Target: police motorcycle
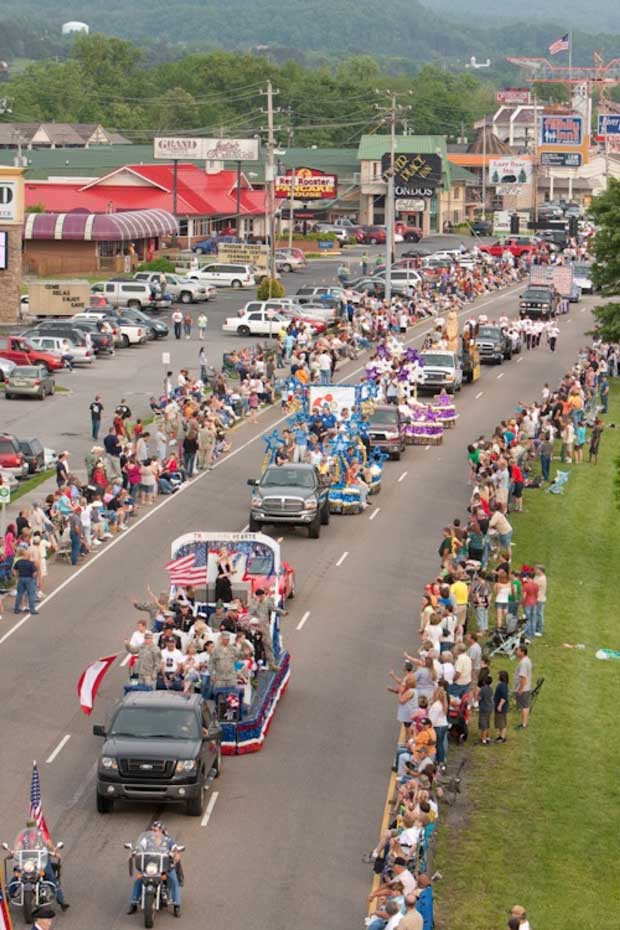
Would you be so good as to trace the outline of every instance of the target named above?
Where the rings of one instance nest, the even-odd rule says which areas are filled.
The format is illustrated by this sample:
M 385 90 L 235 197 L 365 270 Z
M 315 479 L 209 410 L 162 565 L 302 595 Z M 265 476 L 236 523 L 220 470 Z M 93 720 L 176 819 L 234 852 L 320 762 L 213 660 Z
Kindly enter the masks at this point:
M 143 912 L 145 929 L 153 928 L 156 912 L 172 905 L 168 876 L 175 869 L 182 884 L 182 870 L 178 854 L 184 850 L 185 846 L 168 843 L 166 835 L 150 830 L 141 834 L 135 844 L 125 842 L 124 847 L 130 851 L 129 872 L 135 879 L 134 890 L 140 892 L 132 898 L 131 913 L 138 909 Z M 174 914 L 177 916 L 177 907 Z
M 31 925 L 34 919 L 33 914 L 38 907 L 53 904 L 56 899 L 56 888 L 60 883 L 61 861 L 51 854 L 40 830 L 26 829 L 19 832 L 12 849 L 3 841 L 2 846 L 8 853 L 4 861 L 4 878 L 9 904 L 13 907 L 22 909 L 25 923 Z M 64 843 L 58 843 L 55 849 L 59 850 L 63 848 Z

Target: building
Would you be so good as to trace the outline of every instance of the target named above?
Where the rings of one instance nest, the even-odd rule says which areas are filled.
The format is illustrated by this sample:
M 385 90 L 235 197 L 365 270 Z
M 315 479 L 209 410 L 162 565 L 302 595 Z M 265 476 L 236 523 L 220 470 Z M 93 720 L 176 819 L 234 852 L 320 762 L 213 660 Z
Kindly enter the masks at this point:
M 541 105 L 502 105 L 492 114 L 474 124 L 476 130 L 480 130 L 484 127 L 490 128 L 495 137 L 501 142 L 507 144 L 515 153 L 526 151 L 533 146 L 536 135 L 536 122 L 543 113 L 545 108 Z
M 100 124 L 40 123 L 0 122 L 0 149 L 16 150 L 21 153 L 39 149 L 81 149 L 96 145 L 129 145 L 129 140 L 117 133 L 106 130 Z
M 418 184 L 412 187 L 413 196 L 396 199 L 397 209 L 399 199 L 409 204 L 406 209 L 397 210 L 396 217 L 421 227 L 424 235 L 443 229 L 447 219 L 443 214 L 445 199 L 441 194 L 449 190 L 451 182 L 450 164 L 447 157 L 446 137 L 442 135 L 409 135 L 395 137 L 395 155 L 423 156 L 439 159 L 440 177 L 438 181 L 420 180 Z M 358 159 L 360 166 L 360 211 L 359 222 L 363 224 L 385 224 L 385 198 L 387 186 L 383 176 L 382 158 L 390 151 L 390 136 L 385 134 L 362 135 L 358 149 Z

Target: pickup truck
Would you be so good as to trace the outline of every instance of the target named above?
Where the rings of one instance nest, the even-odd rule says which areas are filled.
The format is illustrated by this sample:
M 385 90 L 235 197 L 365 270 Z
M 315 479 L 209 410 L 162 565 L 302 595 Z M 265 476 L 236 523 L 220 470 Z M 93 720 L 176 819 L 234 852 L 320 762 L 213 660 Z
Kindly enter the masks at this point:
M 399 460 L 406 447 L 406 438 L 404 430 L 405 425 L 397 405 L 386 404 L 377 406 L 369 417 L 368 426 L 368 437 L 370 448 L 377 448 L 387 453 L 395 460 Z
M 143 802 L 152 806 L 167 803 L 184 804 L 187 813 L 193 816 L 203 816 L 207 791 L 221 771 L 221 728 L 214 715 L 212 707 L 197 694 L 183 694 L 167 690 L 129 692 L 115 708 L 108 729 L 98 724 L 93 727 L 93 735 L 105 738 L 98 764 L 96 794 L 97 811 L 102 814 L 110 813 L 116 801 Z
M 421 353 L 422 367 L 422 380 L 419 385 L 420 391 L 444 389 L 448 393 L 453 394 L 461 390 L 463 379 L 463 371 L 460 359 L 458 355 L 448 350 L 432 348 Z
M 500 325 L 480 325 L 476 339 L 476 344 L 479 350 L 481 362 L 489 362 L 495 364 L 502 364 L 504 359 L 509 360 L 512 358 L 513 350 L 512 340 L 508 334 Z
M 214 299 L 217 295 L 217 290 L 214 286 L 191 280 L 175 274 L 167 273 L 165 291 L 172 296 L 173 300 L 186 304 Z M 134 279 L 159 287 L 161 276 L 160 272 L 138 272 L 134 274 Z
M 422 238 L 423 235 L 422 230 L 419 226 L 413 226 L 407 223 L 398 220 L 395 224 L 395 233 L 402 236 L 405 242 L 419 242 Z
M 513 256 L 520 258 L 525 255 L 533 255 L 537 253 L 538 249 L 536 245 L 527 237 L 516 236 L 514 237 L 508 237 L 503 240 L 499 240 L 491 245 L 484 245 L 479 247 L 481 252 L 489 254 L 494 257 L 501 257 L 507 249 Z
M 27 366 L 40 365 L 44 366 L 49 373 L 59 370 L 65 367 L 63 358 L 50 352 L 37 349 L 24 337 L 16 336 L 0 336 L 0 357 L 13 362 L 17 365 Z
M 307 526 L 310 538 L 320 538 L 321 525 L 329 525 L 330 515 L 328 496 L 329 480 L 320 475 L 314 465 L 287 463 L 282 465 L 269 465 L 260 479 L 248 479 L 248 484 L 252 489 L 249 523 L 249 532 L 258 532 L 264 524 L 287 524 L 295 526 Z
M 520 297 L 519 314 L 521 318 L 540 319 L 547 320 L 556 315 L 558 300 L 558 295 L 553 286 L 541 284 L 531 284 Z

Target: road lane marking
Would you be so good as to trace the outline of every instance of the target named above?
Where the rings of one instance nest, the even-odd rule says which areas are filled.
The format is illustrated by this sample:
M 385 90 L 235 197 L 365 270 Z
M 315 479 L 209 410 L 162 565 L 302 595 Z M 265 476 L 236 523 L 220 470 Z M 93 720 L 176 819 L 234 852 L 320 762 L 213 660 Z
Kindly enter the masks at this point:
M 297 631 L 301 630 L 305 624 L 307 620 L 310 615 L 310 611 L 306 611 L 302 617 L 296 628 Z
M 162 500 L 130 525 L 126 532 L 117 536 L 62 582 L 37 605 L 39 610 L 59 594 L 86 570 L 118 544 L 122 539 L 126 538 L 147 520 L 165 506 L 171 503 L 176 495 L 166 495 Z M 287 420 L 289 413 L 277 419 L 266 429 L 253 436 L 224 456 L 212 466 L 212 470 L 218 468 L 259 440 L 268 432 Z M 457 319 L 471 313 L 474 308 L 478 312 L 483 308 L 505 299 L 521 287 L 519 283 L 500 292 L 480 303 L 475 302 L 457 313 Z M 30 619 L 31 615 L 27 614 L 22 618 L 0 638 L 0 646 L 15 632 Z M 434 331 L 433 324 L 417 331 L 408 339 L 403 342 L 405 346 Z M 351 378 L 365 370 L 364 364 L 355 369 L 333 383 L 337 385 L 349 382 Z M 184 490 L 209 474 L 209 470 L 200 472 L 183 485 Z M 268 412 L 273 412 L 273 407 L 267 407 L 257 413 L 259 417 Z M 246 525 L 241 532 L 246 532 L 250 525 Z
M 404 480 L 408 473 L 407 471 L 404 471 L 400 476 L 398 479 L 398 483 L 400 483 Z
M 56 758 L 70 739 L 72 734 L 66 734 L 61 740 L 57 746 L 51 754 L 46 760 L 46 764 L 51 764 Z
M 431 448 L 430 444 L 425 447 L 425 451 L 429 451 Z
M 240 532 L 243 533 L 247 532 L 249 528 L 249 524 L 246 524 L 241 530 Z
M 0 645 L 3 643 L 28 620 L 29 620 L 31 616 L 30 612 L 23 617 L 0 638 Z
M 523 361 L 523 357 L 521 357 L 517 360 L 517 364 L 521 363 Z
M 128 653 L 125 657 L 121 662 L 120 665 L 121 667 L 125 667 L 131 659 L 132 655 L 131 653 Z
M 497 380 L 500 380 L 504 375 L 503 371 L 502 373 L 497 374 Z
M 479 392 L 479 393 L 475 395 L 475 399 L 478 400 L 479 398 L 483 396 L 484 392 L 482 391 Z
M 369 520 L 372 521 L 377 516 L 381 509 L 382 508 L 375 508 L 373 512 L 369 517 Z
M 349 554 L 348 551 L 345 551 L 337 562 L 335 567 L 340 567 L 343 563 Z
M 586 307 L 582 307 L 584 308 L 581 308 L 581 312 L 584 313 L 585 313 L 587 308 Z
M 202 819 L 201 824 L 202 828 L 207 826 L 212 813 L 216 803 L 219 795 L 219 791 L 213 791 L 210 798 L 206 811 Z

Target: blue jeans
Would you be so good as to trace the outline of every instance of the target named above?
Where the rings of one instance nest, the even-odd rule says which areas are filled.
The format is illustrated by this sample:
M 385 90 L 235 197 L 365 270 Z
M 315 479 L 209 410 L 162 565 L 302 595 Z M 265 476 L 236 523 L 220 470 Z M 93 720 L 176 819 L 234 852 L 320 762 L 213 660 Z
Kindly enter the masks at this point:
M 124 694 L 136 691 L 150 691 L 154 690 L 152 685 L 146 685 L 148 684 L 137 682 L 139 683 L 131 684 L 131 683 L 124 686 Z
M 448 740 L 449 726 L 435 727 L 436 739 L 436 762 L 439 764 L 446 761 L 448 750 Z
M 476 607 L 475 610 L 477 625 L 479 631 L 488 631 L 488 607 Z
M 498 534 L 498 538 L 499 544 L 502 550 L 510 550 L 511 541 L 512 537 L 512 530 L 508 533 L 502 534 Z
M 531 606 L 524 606 L 525 618 L 526 618 L 525 629 L 525 633 L 526 637 L 531 638 L 534 636 L 536 628 L 536 604 Z
M 537 602 L 535 609 L 535 632 L 543 634 L 544 632 L 544 624 L 545 602 Z
M 545 482 L 549 480 L 551 461 L 551 457 L 545 454 L 540 454 L 540 460 L 542 477 Z
M 91 423 L 92 428 L 91 431 L 91 435 L 93 440 L 98 440 L 99 434 L 101 423 L 101 418 L 92 418 Z
M 167 873 L 167 880 L 170 897 L 174 905 L 181 905 L 181 896 L 177 873 L 175 868 L 171 868 Z M 131 899 L 131 904 L 138 904 L 140 900 L 142 885 L 142 879 L 136 879 L 134 882 Z
M 368 925 L 367 930 L 384 930 L 387 924 L 387 920 L 379 917 L 374 917 Z
M 184 467 L 187 474 L 189 478 L 193 476 L 196 453 L 184 453 Z
M 71 550 L 71 564 L 76 566 L 81 550 L 82 543 L 80 535 L 78 533 L 70 532 Z
M 18 577 L 15 604 L 15 612 L 19 614 L 24 595 L 28 596 L 28 604 L 30 613 L 36 612 L 36 582 L 34 578 L 26 578 Z
M 331 380 L 331 370 L 327 370 L 320 369 L 320 383 L 323 385 L 329 385 Z

